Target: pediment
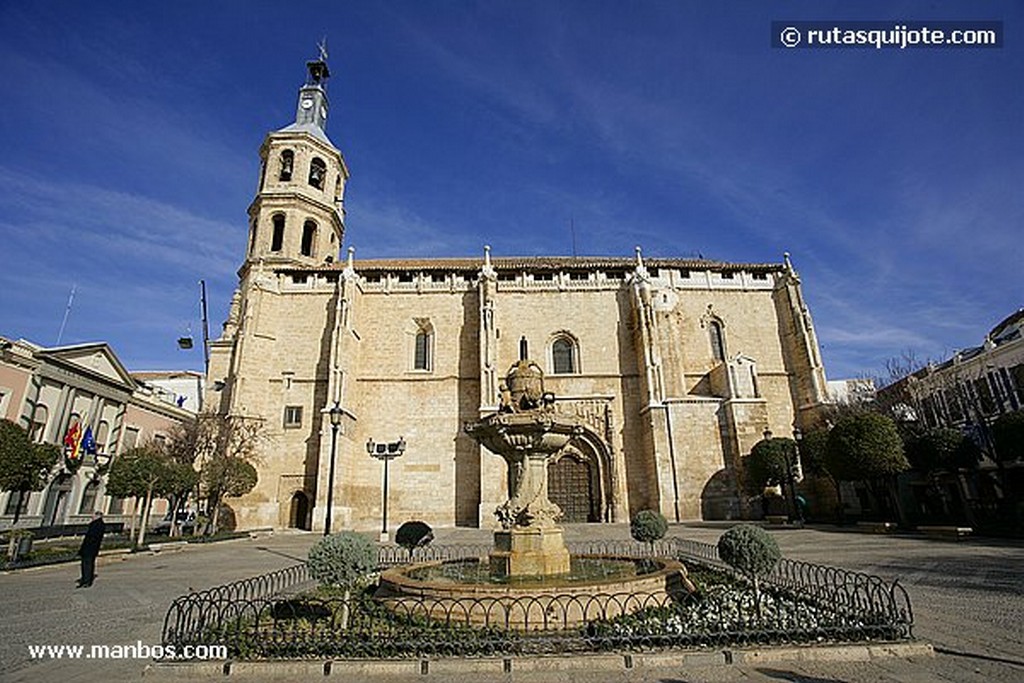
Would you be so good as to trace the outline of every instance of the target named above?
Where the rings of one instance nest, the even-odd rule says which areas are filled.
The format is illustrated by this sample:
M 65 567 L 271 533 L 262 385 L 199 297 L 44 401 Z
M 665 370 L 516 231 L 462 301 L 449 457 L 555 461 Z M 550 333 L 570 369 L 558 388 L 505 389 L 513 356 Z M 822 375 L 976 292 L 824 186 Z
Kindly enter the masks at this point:
M 107 343 L 96 343 L 46 349 L 38 355 L 60 361 L 67 365 L 82 369 L 88 374 L 95 374 L 114 382 L 134 388 L 136 384 Z

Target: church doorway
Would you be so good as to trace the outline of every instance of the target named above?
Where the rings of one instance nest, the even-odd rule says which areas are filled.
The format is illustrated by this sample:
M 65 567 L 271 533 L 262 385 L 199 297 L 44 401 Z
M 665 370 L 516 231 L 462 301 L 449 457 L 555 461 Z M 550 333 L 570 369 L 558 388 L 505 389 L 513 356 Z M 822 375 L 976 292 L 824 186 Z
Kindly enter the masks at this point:
M 306 530 L 311 530 L 309 515 L 310 508 L 309 503 L 309 498 L 303 491 L 298 491 L 293 494 L 290 502 L 288 527 Z
M 563 513 L 561 521 L 567 523 L 600 522 L 599 507 L 594 495 L 594 472 L 590 463 L 574 452 L 568 451 L 548 466 L 548 475 L 549 499 L 560 507 Z

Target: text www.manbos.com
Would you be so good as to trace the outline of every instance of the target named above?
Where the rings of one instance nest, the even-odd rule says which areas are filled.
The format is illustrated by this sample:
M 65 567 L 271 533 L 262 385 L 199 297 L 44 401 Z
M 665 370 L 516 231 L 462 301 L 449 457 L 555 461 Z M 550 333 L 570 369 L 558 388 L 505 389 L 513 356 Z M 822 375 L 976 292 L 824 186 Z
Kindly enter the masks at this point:
M 120 660 L 133 659 L 143 659 L 224 660 L 228 658 L 227 645 L 201 645 L 177 647 L 169 645 L 148 645 L 139 641 L 133 644 L 121 645 L 28 645 L 29 654 L 32 659 Z

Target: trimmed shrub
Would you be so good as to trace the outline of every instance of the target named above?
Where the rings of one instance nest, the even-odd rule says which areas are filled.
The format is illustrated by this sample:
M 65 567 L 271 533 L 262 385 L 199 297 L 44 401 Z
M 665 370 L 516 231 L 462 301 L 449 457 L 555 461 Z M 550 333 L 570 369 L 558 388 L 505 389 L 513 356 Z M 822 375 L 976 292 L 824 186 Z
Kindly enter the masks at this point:
M 397 529 L 395 537 L 395 542 L 400 546 L 407 550 L 411 559 L 416 548 L 423 547 L 434 541 L 434 537 L 431 527 L 423 521 L 406 521 Z
M 310 575 L 322 585 L 350 589 L 355 587 L 377 568 L 377 550 L 373 543 L 364 536 L 351 532 L 340 532 L 323 538 L 310 549 L 307 562 Z
M 758 579 L 769 573 L 775 566 L 781 557 L 781 552 L 774 538 L 763 529 L 755 525 L 743 524 L 728 529 L 718 540 L 717 548 L 720 559 L 752 580 Z
M 668 523 L 664 516 L 658 512 L 651 510 L 641 510 L 632 519 L 630 528 L 631 536 L 637 541 L 647 543 L 653 545 L 654 542 L 664 537 L 668 529 Z

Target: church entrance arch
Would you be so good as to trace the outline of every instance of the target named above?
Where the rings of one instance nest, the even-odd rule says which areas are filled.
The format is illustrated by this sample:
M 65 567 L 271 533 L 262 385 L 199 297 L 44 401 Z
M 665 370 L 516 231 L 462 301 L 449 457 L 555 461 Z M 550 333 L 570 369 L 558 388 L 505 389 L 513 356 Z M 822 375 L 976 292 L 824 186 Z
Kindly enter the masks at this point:
M 289 516 L 288 527 L 306 530 L 310 530 L 310 508 L 308 495 L 302 491 L 296 491 L 291 498 L 289 506 Z
M 585 428 L 584 434 L 570 442 L 557 458 L 548 464 L 548 498 L 562 509 L 561 522 L 574 523 L 613 521 L 612 479 L 609 451 L 603 440 Z
M 548 498 L 562 509 L 561 521 L 567 523 L 578 523 L 599 521 L 595 514 L 595 503 L 592 482 L 592 469 L 589 463 L 582 459 L 577 452 L 568 451 L 548 466 Z

